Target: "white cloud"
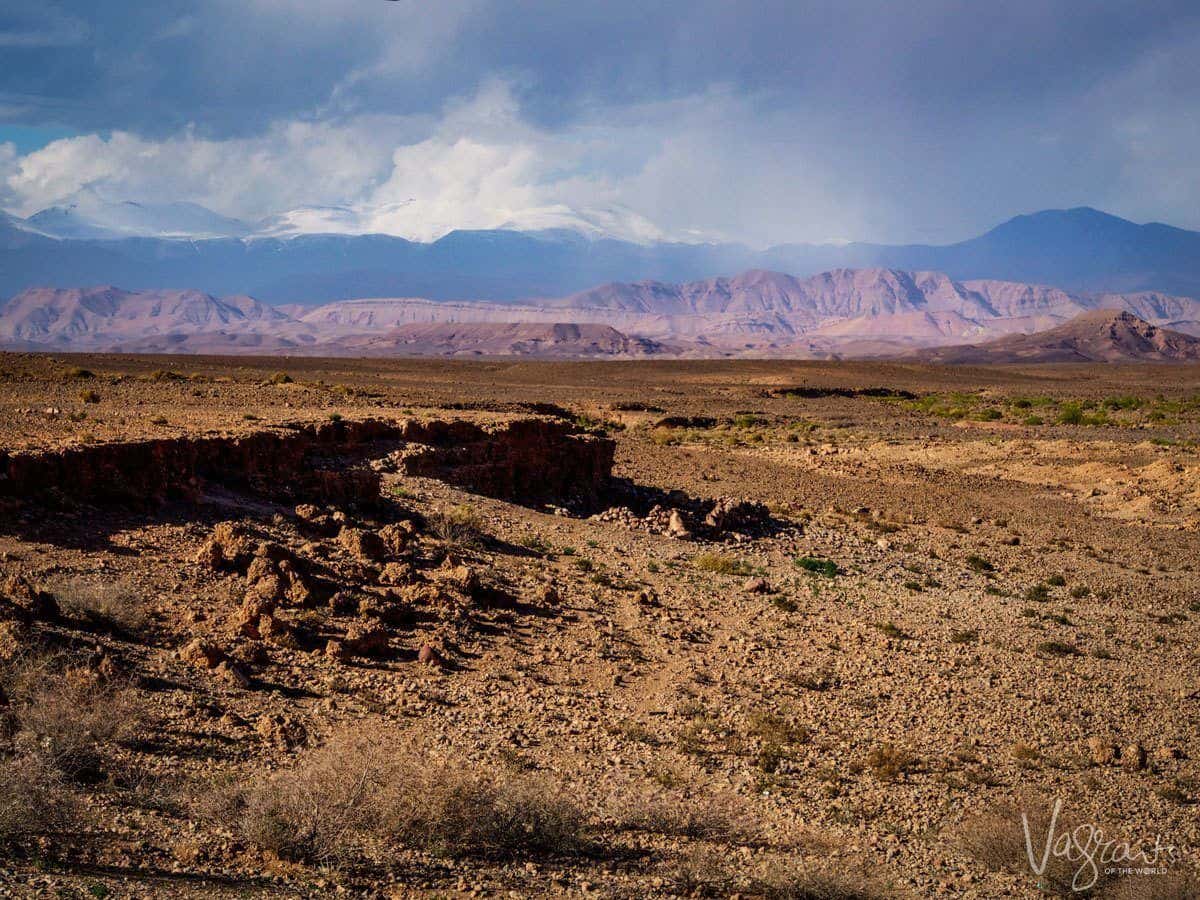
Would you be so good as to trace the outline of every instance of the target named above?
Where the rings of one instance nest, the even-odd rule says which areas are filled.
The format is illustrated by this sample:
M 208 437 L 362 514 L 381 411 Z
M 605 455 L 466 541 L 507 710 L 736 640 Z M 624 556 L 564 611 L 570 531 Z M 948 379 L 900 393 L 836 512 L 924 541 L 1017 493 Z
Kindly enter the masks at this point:
M 1157 218 L 1193 226 L 1196 191 L 1188 154 L 1200 138 L 1181 96 L 1166 120 L 1124 103 L 1128 113 L 1117 120 L 1105 113 L 1113 96 L 1129 99 L 1167 79 L 1152 65 L 1135 79 L 1096 86 L 1072 112 L 1023 142 L 1018 153 L 996 143 L 992 126 L 931 135 L 920 141 L 887 141 L 901 126 L 901 110 L 864 119 L 849 117 L 814 98 L 805 108 L 776 109 L 765 99 L 719 87 L 677 99 L 615 107 L 599 105 L 555 128 L 533 123 L 521 107 L 511 83 L 493 79 L 468 96 L 452 101 L 436 116 L 334 115 L 275 123 L 258 136 L 212 140 L 188 130 L 158 141 L 123 132 L 63 139 L 23 157 L 0 146 L 0 205 L 26 216 L 86 187 L 111 200 L 189 201 L 252 223 L 272 216 L 275 233 L 303 231 L 381 232 L 428 241 L 456 228 L 565 227 L 635 239 L 731 239 L 761 246 L 785 241 L 959 239 L 1017 212 L 1089 203 L 1140 219 Z M 1076 157 L 1081 144 L 1090 147 L 1086 162 Z M 1108 197 L 1096 194 L 1096 184 L 1110 185 Z
M 59 140 L 12 162 L 0 174 L 15 212 L 26 216 L 86 188 L 111 199 L 143 201 L 182 200 L 198 203 L 226 215 L 253 221 L 299 207 L 309 207 L 277 225 L 282 230 L 322 228 L 339 231 L 388 233 L 428 241 L 456 228 L 583 226 L 585 230 L 618 232 L 627 237 L 655 238 L 661 235 L 645 218 L 613 207 L 615 188 L 603 175 L 583 172 L 597 135 L 549 133 L 525 123 L 506 83 L 490 82 L 472 97 L 450 104 L 440 120 L 366 115 L 338 122 L 284 122 L 256 138 L 210 141 L 188 133 L 157 142 L 119 131 L 106 138 L 91 135 Z M 573 204 L 605 206 L 577 217 L 570 209 Z

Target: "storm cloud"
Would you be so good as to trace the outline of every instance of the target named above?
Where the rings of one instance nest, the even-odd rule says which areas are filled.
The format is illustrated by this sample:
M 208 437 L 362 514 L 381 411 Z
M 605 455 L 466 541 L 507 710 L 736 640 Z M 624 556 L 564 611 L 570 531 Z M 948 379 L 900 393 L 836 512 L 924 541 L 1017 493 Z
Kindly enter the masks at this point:
M 734 238 L 755 244 L 834 239 L 938 241 L 963 238 L 1014 214 L 1048 207 L 1094 205 L 1131 218 L 1200 227 L 1200 116 L 1200 6 L 1192 2 L 868 2 L 824 3 L 632 2 L 588 3 L 380 0 L 252 0 L 45 2 L 9 1 L 0 12 L 0 113 L 7 124 L 74 132 L 34 151 L 0 150 L 0 205 L 25 215 L 87 186 L 126 200 L 188 200 L 252 220 L 298 206 L 335 205 L 351 209 L 361 226 L 424 238 L 452 228 L 550 222 L 562 208 L 618 210 L 626 226 L 653 236 Z

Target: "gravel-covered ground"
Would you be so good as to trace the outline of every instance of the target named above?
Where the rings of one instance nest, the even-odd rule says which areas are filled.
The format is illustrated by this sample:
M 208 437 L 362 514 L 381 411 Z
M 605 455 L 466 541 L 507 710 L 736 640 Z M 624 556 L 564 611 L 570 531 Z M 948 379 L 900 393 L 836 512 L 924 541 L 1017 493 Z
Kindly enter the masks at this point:
M 589 363 L 0 356 L 0 449 L 15 457 L 125 441 L 250 434 L 297 424 L 408 419 L 504 423 L 539 415 L 615 441 L 614 477 L 594 500 L 570 496 L 549 504 L 480 495 L 441 478 L 410 475 L 394 446 L 364 454 L 382 479 L 379 504 L 330 503 L 203 478 L 183 499 L 119 501 L 0 488 L 0 656 L 5 659 L 0 890 L 14 896 L 452 896 L 1039 897 L 1025 854 L 1019 811 L 1037 819 L 1062 800 L 1061 821 L 1102 825 L 1109 840 L 1172 844 L 1158 861 L 1169 873 L 1099 885 L 1104 897 L 1195 897 L 1200 831 L 1200 371 L 1193 367 L 969 369 L 838 363 Z M 56 814 L 14 816 L 24 797 L 74 801 Z M 749 501 L 723 521 L 703 522 L 717 498 Z

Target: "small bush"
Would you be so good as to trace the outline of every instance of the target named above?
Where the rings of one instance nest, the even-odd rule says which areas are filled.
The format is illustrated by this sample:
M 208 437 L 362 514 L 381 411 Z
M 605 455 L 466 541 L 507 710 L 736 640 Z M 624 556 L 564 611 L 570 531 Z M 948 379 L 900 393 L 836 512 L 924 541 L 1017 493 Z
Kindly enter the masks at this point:
M 1049 576 L 1046 580 L 1046 585 L 1054 587 L 1062 587 L 1066 585 L 1066 580 L 1064 576 L 1057 574 Z
M 34 752 L 26 752 L 0 760 L 0 846 L 9 844 L 22 838 L 41 835 L 63 829 L 71 823 L 78 811 L 68 784 L 64 780 L 61 773 L 48 764 L 46 759 Z
M 1080 655 L 1080 650 L 1073 644 L 1057 641 L 1048 641 L 1037 644 L 1037 650 L 1048 655 L 1059 657 L 1067 657 Z
M 80 401 L 86 404 L 97 404 L 101 402 L 101 396 L 96 390 L 84 390 L 79 393 Z
M 71 667 L 63 657 L 45 656 L 21 663 L 5 677 L 5 690 L 10 700 L 10 711 L 15 722 L 14 745 L 39 755 L 65 775 L 83 780 L 92 780 L 101 776 L 115 746 L 132 738 L 141 726 L 142 714 L 130 691 L 122 686 L 104 683 L 92 670 Z
M 60 608 L 66 614 L 91 626 L 126 636 L 134 636 L 145 629 L 147 622 L 145 603 L 137 593 L 123 583 L 92 583 L 79 579 L 70 579 L 52 586 Z
M 839 568 L 835 562 L 829 560 L 811 557 L 797 557 L 794 561 L 798 567 L 808 572 L 819 575 L 832 578 L 839 574 Z
M 270 379 L 270 382 L 275 385 L 293 384 L 293 378 L 288 373 L 280 371 L 273 374 Z
M 881 633 L 890 638 L 897 640 L 905 640 L 910 636 L 894 623 L 890 622 L 879 623 L 875 626 Z
M 1057 421 L 1061 424 L 1077 425 L 1083 423 L 1085 417 L 1081 406 L 1077 403 L 1064 403 L 1060 408 Z
M 994 565 L 986 559 L 980 556 L 972 554 L 966 557 L 966 562 L 969 568 L 978 572 L 990 572 L 994 571 Z
M 873 748 L 869 753 L 866 761 L 867 765 L 875 776 L 881 780 L 890 782 L 895 781 L 902 775 L 915 770 L 917 766 L 917 760 L 913 755 L 891 743 L 886 743 Z
M 349 857 L 365 836 L 377 828 L 379 811 L 375 801 L 393 774 L 394 764 L 377 734 L 355 736 L 347 732 L 332 739 L 327 745 L 304 756 L 296 766 L 249 785 L 236 786 L 217 795 L 223 802 L 201 811 L 221 822 L 233 821 L 243 838 L 286 859 L 330 862 Z
M 1113 879 L 1104 875 L 1102 866 L 1094 892 L 1074 891 L 1072 883 L 1082 864 L 1078 857 L 1073 861 L 1051 854 L 1045 872 L 1040 876 L 1034 875 L 1029 862 L 1022 816 L 1024 812 L 1036 848 L 1040 838 L 1049 832 L 1051 807 L 1038 799 L 1026 811 L 1008 806 L 998 807 L 963 824 L 957 839 L 966 851 L 989 869 L 1027 876 L 1042 892 L 1061 897 L 1089 897 L 1102 890 Z M 1065 834 L 1080 825 L 1061 813 L 1055 824 L 1055 834 Z
M 449 548 L 468 549 L 476 549 L 484 543 L 484 535 L 481 518 L 473 508 L 466 504 L 460 504 L 446 509 L 439 509 L 429 517 L 428 526 L 434 535 Z
M 886 895 L 870 884 L 866 877 L 852 877 L 847 874 L 800 867 L 794 864 L 779 863 L 768 867 L 764 873 L 753 880 L 752 889 L 754 894 L 768 900 L 881 900 Z
M 398 844 L 452 856 L 479 855 L 504 858 L 533 853 L 561 854 L 577 851 L 584 845 L 584 815 L 573 801 L 551 784 L 534 776 L 514 774 L 496 779 L 492 773 L 464 771 L 460 766 L 431 767 L 426 760 L 412 760 L 409 768 L 389 784 L 382 800 L 381 834 Z
M 626 790 L 615 792 L 606 805 L 605 815 L 620 829 L 695 840 L 718 841 L 747 841 L 757 834 L 754 818 L 736 795 L 699 795 L 687 796 L 674 792 L 664 794 L 650 793 L 636 786 L 627 786 Z
M 744 562 L 732 557 L 713 552 L 707 552 L 696 555 L 692 561 L 694 567 L 702 571 L 718 574 L 739 575 L 749 574 L 751 568 Z
M 1028 587 L 1022 597 L 1028 602 L 1048 602 L 1050 598 L 1049 588 L 1043 584 L 1039 584 Z
M 211 816 L 234 821 L 244 838 L 285 858 L 332 863 L 349 857 L 367 844 L 416 849 L 454 856 L 477 855 L 506 858 L 536 852 L 565 853 L 583 847 L 583 813 L 552 785 L 523 773 L 474 770 L 458 759 L 435 765 L 427 756 L 406 748 L 402 736 L 382 731 L 364 733 L 358 728 L 336 735 L 323 747 L 309 752 L 292 768 L 230 792 L 224 807 L 211 810 Z
M 1200 896 L 1200 876 L 1194 873 L 1182 872 L 1172 872 L 1167 874 L 1147 876 L 1132 876 L 1121 879 L 1114 888 L 1104 893 L 1105 900 L 1194 900 Z

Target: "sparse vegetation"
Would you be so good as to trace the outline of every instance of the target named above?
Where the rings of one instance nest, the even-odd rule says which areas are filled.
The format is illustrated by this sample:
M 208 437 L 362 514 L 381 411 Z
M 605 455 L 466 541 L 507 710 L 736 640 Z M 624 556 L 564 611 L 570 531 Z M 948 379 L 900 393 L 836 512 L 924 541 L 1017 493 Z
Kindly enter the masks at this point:
M 380 731 L 366 732 L 356 729 L 336 735 L 325 746 L 307 753 L 291 768 L 224 792 L 221 804 L 208 810 L 210 816 L 230 816 L 248 842 L 286 858 L 318 862 L 336 862 L 362 852 L 365 845 L 380 841 L 385 847 L 412 848 L 450 856 L 482 855 L 504 858 L 540 853 L 569 853 L 584 846 L 584 815 L 570 800 L 544 780 L 514 772 L 501 774 L 479 770 L 455 759 L 439 764 L 407 749 L 399 736 Z
M 103 680 L 98 673 L 78 665 L 64 654 L 21 657 L 4 672 L 4 693 L 8 698 L 13 732 L 12 745 L 19 751 L 33 754 L 67 777 L 83 781 L 93 781 L 104 776 L 116 747 L 134 736 L 143 724 L 142 712 L 128 688 Z
M 715 552 L 704 552 L 693 557 L 692 563 L 695 568 L 701 571 L 717 574 L 734 575 L 747 575 L 752 571 L 751 567 L 743 561 L 736 558 Z
M 52 584 L 60 609 L 67 615 L 80 621 L 90 628 L 101 629 L 126 637 L 138 637 L 147 625 L 146 605 L 143 598 L 129 585 L 119 581 L 98 582 L 75 578 Z
M 798 557 L 794 561 L 797 566 L 803 570 L 814 574 L 832 578 L 839 574 L 839 568 L 837 564 L 830 560 L 808 557 Z
M 918 761 L 912 754 L 892 743 L 884 743 L 873 748 L 867 755 L 866 764 L 874 776 L 882 781 L 893 782 L 897 780 L 902 776 L 916 770 Z
M 975 571 L 986 573 L 994 571 L 994 565 L 986 559 L 977 555 L 973 554 L 966 557 L 966 562 L 969 568 Z
M 473 507 L 466 504 L 459 504 L 446 508 L 440 509 L 429 516 L 428 523 L 431 533 L 449 549 L 477 549 L 484 543 L 484 533 L 482 519 Z

